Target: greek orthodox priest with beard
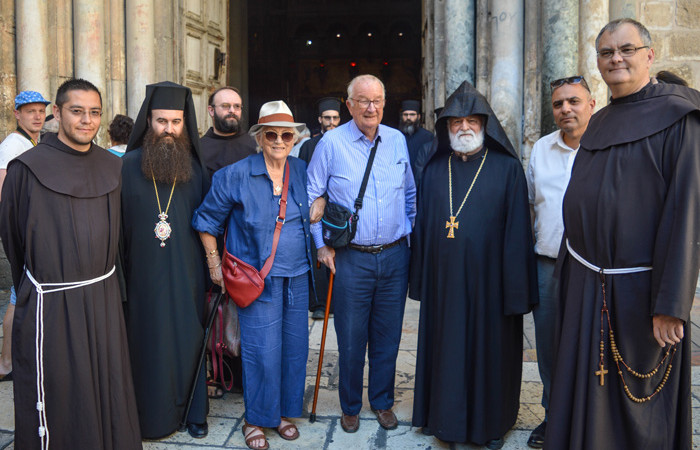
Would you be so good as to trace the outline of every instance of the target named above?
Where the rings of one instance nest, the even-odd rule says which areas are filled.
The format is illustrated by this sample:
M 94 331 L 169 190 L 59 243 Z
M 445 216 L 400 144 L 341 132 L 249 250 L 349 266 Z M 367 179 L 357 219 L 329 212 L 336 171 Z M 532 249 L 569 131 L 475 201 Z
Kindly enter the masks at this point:
M 518 414 L 522 361 L 522 315 L 530 311 L 538 301 L 535 261 L 530 223 L 526 181 L 521 163 L 498 120 L 484 97 L 465 81 L 448 99 L 436 123 L 437 136 L 423 174 L 413 238 L 409 297 L 421 301 L 414 404 L 412 424 L 444 441 L 467 442 L 492 448 L 502 448 L 504 435 L 515 423 Z
M 190 89 L 170 82 L 164 82 L 146 87 L 146 97 L 138 116 L 123 159 L 122 182 L 122 257 L 126 287 L 126 323 L 142 437 L 149 439 L 162 438 L 176 431 L 184 413 L 195 372 L 204 368 L 197 367 L 199 351 L 204 335 L 204 300 L 206 269 L 204 252 L 197 234 L 190 226 L 193 211 L 202 201 L 208 189 L 208 178 L 201 162 L 195 114 Z M 206 417 L 208 408 L 204 373 L 200 372 L 187 422 L 188 432 L 194 437 L 201 438 L 207 435 Z

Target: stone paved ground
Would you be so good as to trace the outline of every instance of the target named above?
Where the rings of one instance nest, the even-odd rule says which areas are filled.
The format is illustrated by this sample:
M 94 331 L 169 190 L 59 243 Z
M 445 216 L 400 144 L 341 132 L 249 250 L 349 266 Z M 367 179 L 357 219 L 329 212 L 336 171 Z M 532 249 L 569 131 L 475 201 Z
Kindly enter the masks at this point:
M 333 324 L 329 324 L 317 410 L 317 421 L 311 425 L 308 420 L 312 400 L 323 322 L 310 320 L 310 355 L 307 371 L 307 384 L 303 418 L 295 420 L 302 436 L 294 442 L 283 441 L 272 429 L 266 432 L 271 448 L 305 449 L 473 449 L 478 447 L 444 443 L 433 437 L 425 436 L 410 426 L 418 324 L 418 303 L 408 299 L 397 367 L 395 412 L 400 422 L 398 429 L 387 431 L 379 427 L 366 399 L 366 390 L 359 431 L 354 434 L 343 433 L 339 423 L 337 348 Z M 160 450 L 221 448 L 246 449 L 241 429 L 244 409 L 241 395 L 227 393 L 223 399 L 210 401 L 209 436 L 201 440 L 192 439 L 187 433 L 177 433 L 163 440 L 143 443 L 146 450 Z M 540 404 L 542 388 L 536 364 L 534 332 L 531 315 L 527 315 L 525 322 L 524 357 L 520 412 L 516 424 L 506 436 L 505 449 L 527 449 L 526 442 L 531 431 L 543 419 L 544 411 Z M 12 442 L 14 426 L 11 383 L 0 383 L 0 450 L 14 448 Z M 700 367 L 693 367 L 692 380 L 694 448 L 700 448 Z M 700 363 L 700 289 L 699 285 L 693 309 L 693 365 Z M 8 292 L 0 290 L 0 314 L 4 315 Z

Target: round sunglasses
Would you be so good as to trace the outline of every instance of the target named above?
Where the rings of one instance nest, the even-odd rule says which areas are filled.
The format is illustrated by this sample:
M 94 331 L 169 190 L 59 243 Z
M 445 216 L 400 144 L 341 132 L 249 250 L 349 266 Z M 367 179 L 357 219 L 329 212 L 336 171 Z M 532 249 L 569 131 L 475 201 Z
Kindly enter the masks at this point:
M 281 136 L 283 142 L 288 143 L 293 141 L 294 137 L 294 132 L 285 132 L 281 133 L 281 135 L 274 131 L 266 131 L 264 134 L 265 139 L 269 142 L 273 143 L 277 141 L 278 137 Z

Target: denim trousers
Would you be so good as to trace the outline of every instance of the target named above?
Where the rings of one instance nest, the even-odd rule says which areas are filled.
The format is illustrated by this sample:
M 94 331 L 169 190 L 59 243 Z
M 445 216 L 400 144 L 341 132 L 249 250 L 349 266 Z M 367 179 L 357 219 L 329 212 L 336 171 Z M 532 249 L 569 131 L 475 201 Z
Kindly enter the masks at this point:
M 241 333 L 241 351 L 245 413 L 245 417 L 249 424 L 264 427 L 278 427 L 281 417 L 298 417 L 302 415 L 303 400 L 308 352 L 308 322 L 309 272 L 295 277 L 277 277 L 271 276 L 266 279 L 262 295 L 249 306 L 245 308 L 238 308 Z
M 368 395 L 370 405 L 376 409 L 390 409 L 393 405 L 396 362 L 400 342 L 407 289 L 410 252 L 405 238 L 400 244 L 376 254 L 366 253 L 351 249 L 336 249 L 336 272 L 332 300 L 335 305 L 334 323 L 338 340 L 339 358 L 339 394 L 342 411 L 347 415 L 357 415 L 362 408 L 363 378 L 366 350 L 368 355 L 369 365 Z
M 555 325 L 559 282 L 554 276 L 556 260 L 542 255 L 537 255 L 537 265 L 539 296 L 539 303 L 533 310 L 536 338 L 536 348 L 539 372 L 543 385 L 542 405 L 545 410 L 545 421 L 548 413 L 551 388 L 551 380 L 553 365 L 553 353 Z

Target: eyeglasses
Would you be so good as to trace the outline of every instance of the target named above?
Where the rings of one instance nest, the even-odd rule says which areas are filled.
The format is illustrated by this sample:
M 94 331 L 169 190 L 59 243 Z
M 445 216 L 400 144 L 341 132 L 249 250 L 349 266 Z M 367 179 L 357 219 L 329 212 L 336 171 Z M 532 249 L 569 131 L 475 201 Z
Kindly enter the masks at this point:
M 274 131 L 268 131 L 263 134 L 265 138 L 268 142 L 272 143 L 276 142 L 280 135 L 283 142 L 288 143 L 293 141 L 295 136 L 293 132 L 285 132 L 281 133 L 281 135 Z
M 580 84 L 590 93 L 590 89 L 584 77 L 582 76 L 571 76 L 573 77 L 568 77 L 555 80 L 550 83 L 550 87 L 552 91 L 557 88 L 565 84 Z
M 385 101 L 385 99 L 368 100 L 366 99 L 351 99 L 356 102 L 363 108 L 368 108 L 370 104 L 373 104 L 377 109 L 383 106 Z
M 221 109 L 222 110 L 227 111 L 231 109 L 232 108 L 236 111 L 242 110 L 242 106 L 239 104 L 231 104 L 225 103 L 223 104 L 215 105 L 216 107 Z
M 322 116 L 320 117 L 324 120 L 331 121 L 338 121 L 340 120 L 340 116 L 331 116 L 325 115 L 327 116 Z
M 87 113 L 91 119 L 99 119 L 102 115 L 102 110 L 98 109 L 84 110 L 83 108 L 71 107 L 62 107 L 62 109 L 66 109 L 72 115 L 76 117 L 83 117 Z
M 624 47 L 616 50 L 608 49 L 604 49 L 597 52 L 598 57 L 605 59 L 609 59 L 613 57 L 617 51 L 622 57 L 626 58 L 634 56 L 638 51 L 645 48 L 649 49 L 649 46 L 645 46 L 635 47 L 630 46 L 628 47 Z

